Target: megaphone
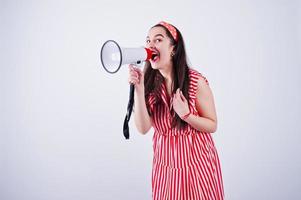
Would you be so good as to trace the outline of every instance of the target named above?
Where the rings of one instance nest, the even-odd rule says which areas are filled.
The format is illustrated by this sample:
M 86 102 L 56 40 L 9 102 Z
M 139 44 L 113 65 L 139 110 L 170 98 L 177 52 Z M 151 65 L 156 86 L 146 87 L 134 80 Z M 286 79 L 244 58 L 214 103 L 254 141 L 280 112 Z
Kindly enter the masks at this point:
M 101 49 L 100 56 L 101 61 L 102 65 L 107 72 L 112 74 L 117 72 L 119 70 L 122 65 L 129 64 L 139 64 L 144 61 L 151 59 L 154 53 L 151 49 L 146 48 L 142 47 L 138 48 L 121 48 L 118 44 L 118 43 L 113 40 L 107 40 L 103 45 Z M 130 86 L 129 103 L 128 101 L 127 111 L 126 118 L 125 116 L 123 127 L 123 133 L 126 139 L 129 139 L 129 128 L 128 123 L 130 119 L 133 107 L 134 101 L 134 86 L 132 83 Z
M 113 40 L 107 40 L 103 45 L 101 49 L 100 56 L 101 61 L 102 65 L 107 72 L 110 73 L 115 73 L 119 70 L 122 65 L 129 64 L 140 64 L 141 62 L 146 61 L 152 58 L 153 51 L 151 49 L 142 47 L 138 48 L 121 48 L 118 43 Z

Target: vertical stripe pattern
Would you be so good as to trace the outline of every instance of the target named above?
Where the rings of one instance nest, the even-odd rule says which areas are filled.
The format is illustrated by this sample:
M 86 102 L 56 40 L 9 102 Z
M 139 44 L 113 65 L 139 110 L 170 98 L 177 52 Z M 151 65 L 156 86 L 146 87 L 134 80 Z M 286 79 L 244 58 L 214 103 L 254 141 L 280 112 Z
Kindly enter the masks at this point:
M 154 95 L 150 95 L 147 99 L 147 104 L 153 120 L 154 133 L 153 140 L 153 149 L 154 155 L 153 159 L 152 180 L 152 194 L 153 200 L 224 200 L 224 194 L 221 170 L 218 155 L 211 134 L 204 132 L 200 132 L 188 125 L 185 129 L 181 130 L 171 127 L 172 118 L 170 110 L 170 101 L 164 84 L 162 84 L 161 91 L 161 95 L 162 101 L 157 101 Z M 197 83 L 199 78 L 204 78 L 208 84 L 207 79 L 195 70 L 189 69 L 190 82 L 189 87 L 189 106 L 190 110 L 194 115 L 198 115 L 195 104 L 196 97 Z

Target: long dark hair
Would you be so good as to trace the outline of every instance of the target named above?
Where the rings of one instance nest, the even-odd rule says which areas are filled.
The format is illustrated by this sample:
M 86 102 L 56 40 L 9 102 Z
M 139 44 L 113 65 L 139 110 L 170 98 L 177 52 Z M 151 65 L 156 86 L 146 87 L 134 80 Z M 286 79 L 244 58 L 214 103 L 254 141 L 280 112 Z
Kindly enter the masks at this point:
M 182 35 L 178 29 L 176 28 L 178 39 L 179 40 L 175 41 L 170 33 L 163 25 L 158 24 L 152 27 L 162 27 L 171 41 L 171 43 L 174 47 L 174 56 L 172 56 L 173 72 L 172 94 L 174 94 L 179 87 L 185 97 L 189 102 L 189 97 L 188 93 L 189 87 L 189 67 L 187 62 L 186 55 L 185 47 Z M 144 81 L 145 89 L 145 94 L 146 100 L 150 94 L 153 93 L 157 99 L 156 103 L 162 103 L 160 95 L 160 91 L 164 78 L 158 70 L 152 68 L 150 62 L 146 62 L 145 67 L 145 77 Z M 181 128 L 185 127 L 187 123 L 184 121 L 172 110 L 172 116 L 174 116 L 172 120 L 172 127 L 176 127 Z

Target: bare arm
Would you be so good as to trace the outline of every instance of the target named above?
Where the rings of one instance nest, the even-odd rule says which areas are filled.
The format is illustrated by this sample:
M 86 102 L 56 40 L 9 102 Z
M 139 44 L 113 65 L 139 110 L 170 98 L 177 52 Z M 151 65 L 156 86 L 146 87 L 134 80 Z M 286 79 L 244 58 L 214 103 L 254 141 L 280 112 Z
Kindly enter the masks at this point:
M 184 120 L 193 127 L 198 130 L 202 132 L 214 133 L 216 131 L 217 127 L 217 119 L 214 101 L 214 98 L 211 90 L 209 86 L 203 78 L 198 79 L 198 84 L 196 96 L 197 96 L 196 101 L 196 107 L 199 116 L 191 114 L 185 119 L 182 120 Z M 178 109 L 179 111 L 178 115 L 181 117 L 185 116 L 189 112 L 188 105 L 187 101 L 181 92 L 179 92 L 179 95 L 176 94 L 177 101 L 182 101 L 182 109 Z M 179 103 L 181 102 L 177 102 L 175 103 Z M 181 100 L 179 98 L 180 96 Z
M 217 127 L 217 119 L 214 101 L 214 98 L 211 90 L 209 86 L 203 78 L 200 78 L 198 82 L 197 93 L 196 106 L 199 116 L 193 115 L 189 115 L 186 119 L 185 121 L 198 130 L 210 133 L 214 133 L 216 131 Z
M 142 71 L 138 68 L 134 68 L 131 64 L 129 68 L 130 72 L 129 82 L 135 85 L 134 102 L 134 114 L 135 124 L 137 129 L 140 133 L 145 134 L 148 132 L 151 127 L 151 119 L 148 113 L 145 101 L 144 90 L 144 75 Z

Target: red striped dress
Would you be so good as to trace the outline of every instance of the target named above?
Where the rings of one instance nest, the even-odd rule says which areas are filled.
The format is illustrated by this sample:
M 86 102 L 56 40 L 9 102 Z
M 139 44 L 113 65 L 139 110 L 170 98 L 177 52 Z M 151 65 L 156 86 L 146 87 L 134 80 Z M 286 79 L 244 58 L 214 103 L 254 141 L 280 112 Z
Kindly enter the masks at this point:
M 211 134 L 204 132 L 200 132 L 189 125 L 183 130 L 171 127 L 171 116 L 170 107 L 171 103 L 164 82 L 161 87 L 161 94 L 162 100 L 160 104 L 152 93 L 147 99 L 147 103 L 152 116 L 154 132 L 153 139 L 153 149 L 154 153 L 152 175 L 152 196 L 154 200 L 220 200 L 224 199 L 224 194 L 222 177 L 218 155 Z M 189 72 L 190 81 L 189 88 L 189 106 L 190 110 L 194 115 L 198 115 L 195 102 L 196 98 L 197 83 L 199 78 L 204 78 L 208 82 L 202 75 L 194 70 L 190 69 Z

